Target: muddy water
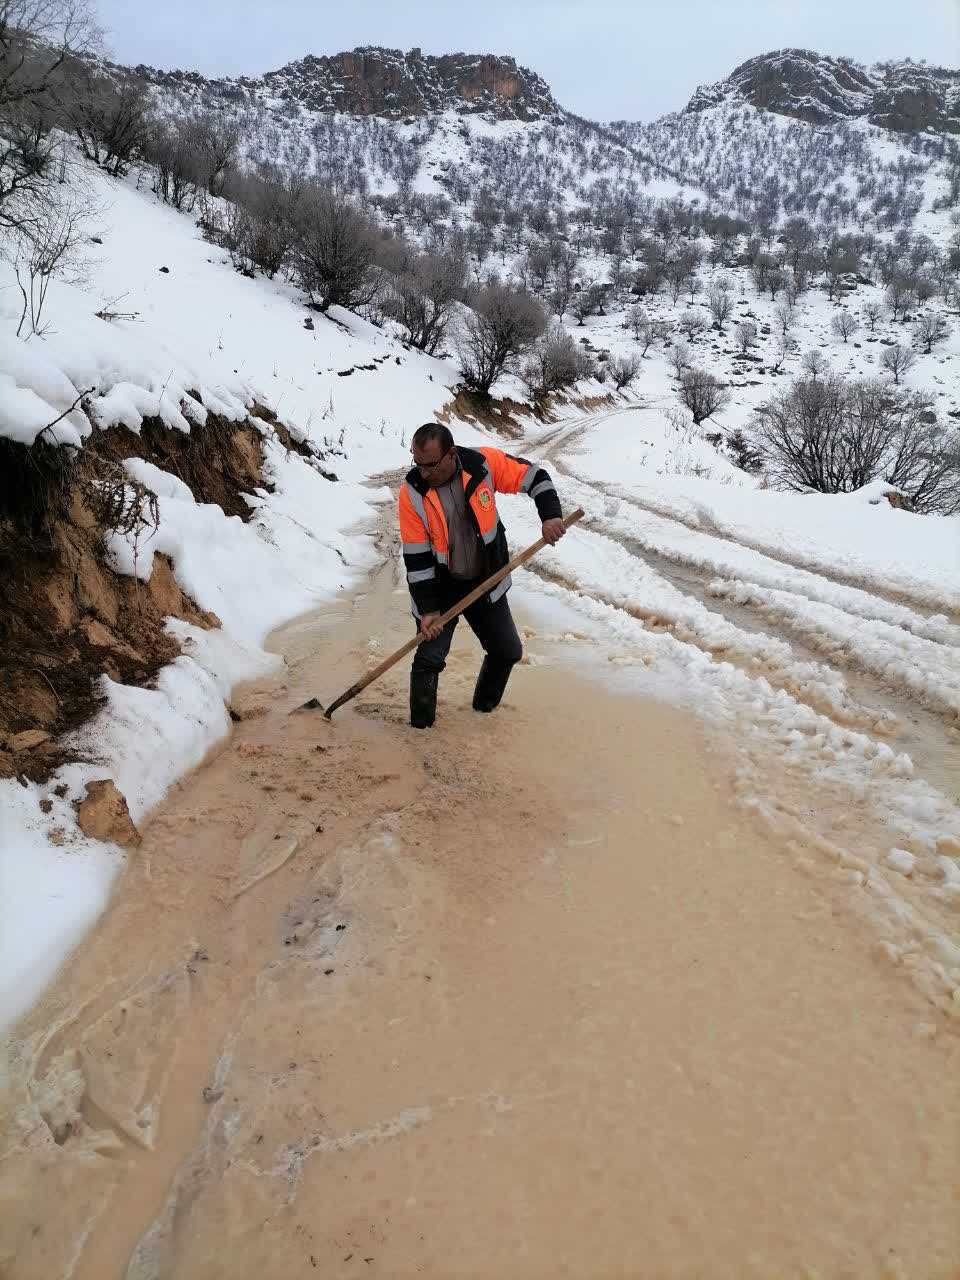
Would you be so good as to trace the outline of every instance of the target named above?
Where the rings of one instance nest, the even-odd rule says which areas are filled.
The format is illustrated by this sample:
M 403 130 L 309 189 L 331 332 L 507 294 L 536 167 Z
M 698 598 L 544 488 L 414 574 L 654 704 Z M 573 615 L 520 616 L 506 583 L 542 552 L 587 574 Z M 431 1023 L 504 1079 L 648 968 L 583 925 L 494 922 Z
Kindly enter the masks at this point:
M 428 735 L 405 726 L 405 671 L 395 672 L 327 725 L 317 713 L 287 714 L 310 693 L 327 699 L 396 643 L 406 604 L 386 567 L 361 601 L 300 622 L 275 638 L 290 663 L 282 679 L 244 690 L 236 705 L 243 718 L 226 750 L 177 790 L 154 817 L 103 921 L 19 1032 L 6 1086 L 7 1139 L 0 1149 L 0 1274 L 11 1280 L 75 1276 L 91 1280 L 320 1275 L 583 1277 L 955 1276 L 959 1265 L 960 1113 L 958 1039 L 938 1012 L 877 953 L 868 924 L 848 911 L 842 884 L 799 874 L 783 847 L 737 808 L 723 756 L 685 713 L 605 688 L 588 666 L 569 665 L 570 648 L 533 637 L 500 714 L 479 718 L 468 707 L 477 658 L 469 633 L 459 635 L 443 685 L 442 718 Z

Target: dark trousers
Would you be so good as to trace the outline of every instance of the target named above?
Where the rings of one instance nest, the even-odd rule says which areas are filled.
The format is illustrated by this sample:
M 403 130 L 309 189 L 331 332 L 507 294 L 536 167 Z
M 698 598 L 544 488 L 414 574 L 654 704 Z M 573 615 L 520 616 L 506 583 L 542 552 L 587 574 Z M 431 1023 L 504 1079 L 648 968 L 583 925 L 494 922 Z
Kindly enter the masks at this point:
M 479 641 L 486 654 L 510 664 L 518 663 L 522 656 L 522 644 L 513 620 L 506 593 L 492 604 L 484 597 L 466 609 L 463 615 Z M 414 652 L 413 671 L 440 672 L 444 670 L 448 653 L 459 618 L 454 618 L 435 640 L 421 643 Z M 442 612 L 452 607 L 478 585 L 480 581 L 450 580 Z

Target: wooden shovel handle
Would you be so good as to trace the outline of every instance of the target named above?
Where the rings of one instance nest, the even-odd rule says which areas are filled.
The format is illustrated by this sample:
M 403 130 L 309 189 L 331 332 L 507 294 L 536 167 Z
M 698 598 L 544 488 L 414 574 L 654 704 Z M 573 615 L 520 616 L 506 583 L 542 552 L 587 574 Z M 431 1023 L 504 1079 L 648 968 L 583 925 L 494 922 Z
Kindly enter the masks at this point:
M 523 565 L 548 544 L 543 537 L 512 559 L 441 616 L 439 623 L 441 628 L 457 617 L 472 604 L 490 591 L 511 572 Z M 419 631 L 416 635 L 353 685 L 327 708 L 324 714 L 327 719 L 331 719 L 333 713 L 381 676 L 427 638 Z M 584 517 L 584 509 L 578 508 L 563 519 L 564 526 L 568 528 Z

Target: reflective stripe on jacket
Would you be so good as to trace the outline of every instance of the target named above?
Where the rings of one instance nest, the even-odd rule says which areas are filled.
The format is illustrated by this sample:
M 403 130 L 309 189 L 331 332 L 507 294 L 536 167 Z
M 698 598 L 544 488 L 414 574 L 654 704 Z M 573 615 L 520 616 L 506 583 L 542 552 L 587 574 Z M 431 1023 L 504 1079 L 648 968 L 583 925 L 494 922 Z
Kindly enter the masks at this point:
M 483 548 L 484 579 L 509 562 L 506 533 L 498 514 L 495 493 L 526 493 L 534 499 L 541 521 L 563 515 L 553 480 L 542 466 L 488 446 L 477 450 L 457 447 L 468 515 L 472 519 Z M 449 559 L 448 527 L 439 497 L 415 467 L 409 472 L 400 491 L 399 517 L 403 556 L 415 615 L 442 611 L 446 594 L 443 590 Z M 509 574 L 487 597 L 493 602 L 505 593 L 510 584 Z

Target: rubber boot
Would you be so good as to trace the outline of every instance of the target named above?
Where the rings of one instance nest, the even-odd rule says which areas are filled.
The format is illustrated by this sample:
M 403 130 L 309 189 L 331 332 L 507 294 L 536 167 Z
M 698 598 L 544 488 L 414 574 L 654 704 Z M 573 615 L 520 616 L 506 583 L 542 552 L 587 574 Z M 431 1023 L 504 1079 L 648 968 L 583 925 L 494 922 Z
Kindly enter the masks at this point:
M 500 703 L 509 679 L 514 664 L 495 657 L 486 656 L 483 661 L 475 688 L 473 703 L 474 710 L 482 712 L 492 712 Z
M 416 728 L 428 728 L 433 726 L 435 718 L 439 676 L 438 672 L 412 670 L 410 680 L 410 724 Z

